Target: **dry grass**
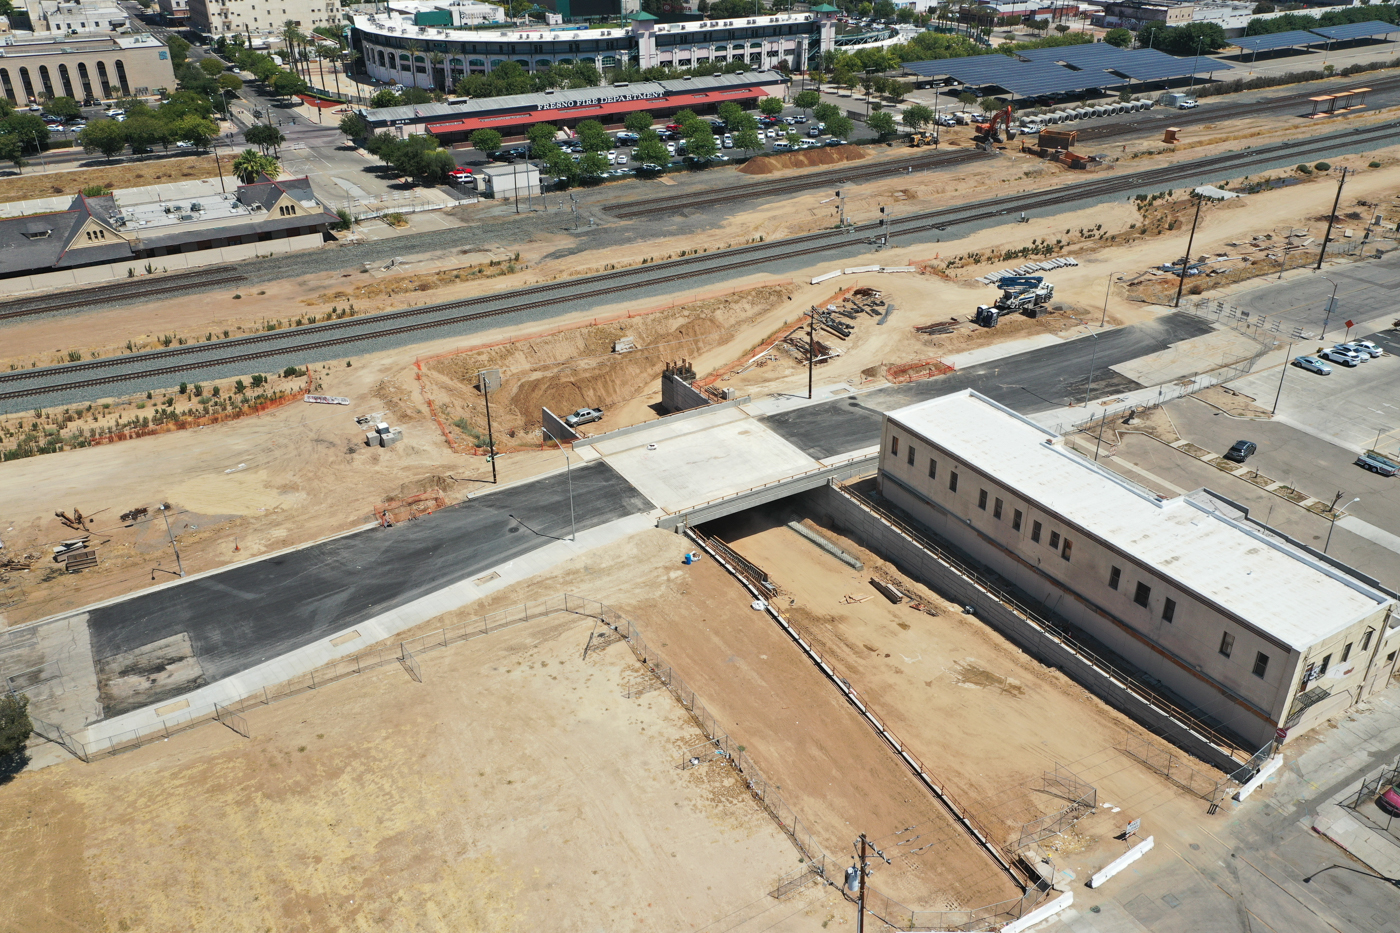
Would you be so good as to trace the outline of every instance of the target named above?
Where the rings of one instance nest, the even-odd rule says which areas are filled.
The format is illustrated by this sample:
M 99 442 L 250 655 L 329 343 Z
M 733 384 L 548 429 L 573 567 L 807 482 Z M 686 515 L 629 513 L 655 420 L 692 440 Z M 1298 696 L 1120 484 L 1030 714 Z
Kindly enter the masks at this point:
M 196 180 L 216 176 L 219 170 L 212 155 L 188 158 L 166 159 L 143 163 L 105 165 L 69 171 L 38 173 L 0 179 L 0 203 L 78 194 L 84 187 L 99 185 L 112 189 L 139 187 L 185 180 Z

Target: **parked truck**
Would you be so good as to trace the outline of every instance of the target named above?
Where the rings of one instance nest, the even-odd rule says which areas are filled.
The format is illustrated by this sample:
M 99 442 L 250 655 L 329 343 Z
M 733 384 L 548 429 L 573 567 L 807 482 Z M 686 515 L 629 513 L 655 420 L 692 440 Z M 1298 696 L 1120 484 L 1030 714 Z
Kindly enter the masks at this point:
M 1000 316 L 1018 312 L 1034 318 L 1044 311 L 1054 294 L 1054 285 L 1044 281 L 1043 276 L 1009 276 L 1001 279 L 998 284 L 1003 292 L 993 305 L 979 306 L 973 321 L 982 327 L 995 327 Z

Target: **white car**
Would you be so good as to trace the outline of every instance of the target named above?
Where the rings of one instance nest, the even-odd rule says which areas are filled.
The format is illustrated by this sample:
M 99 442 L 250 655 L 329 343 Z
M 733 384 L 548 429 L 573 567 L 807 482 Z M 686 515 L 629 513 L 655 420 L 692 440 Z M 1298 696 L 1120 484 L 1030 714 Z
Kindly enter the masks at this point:
M 778 135 L 776 130 L 772 128 L 769 128 L 766 133 L 766 137 L 770 139 L 776 139 Z
M 105 115 L 109 117 L 115 117 L 124 115 L 125 111 L 118 108 L 115 108 L 104 111 Z
M 1360 356 L 1354 351 L 1338 347 L 1332 347 L 1321 351 L 1316 355 L 1322 359 L 1341 364 L 1348 367 L 1357 367 L 1360 362 Z
M 1349 345 L 1360 350 L 1365 350 L 1372 358 L 1378 358 L 1384 355 L 1385 351 L 1378 345 L 1368 340 L 1352 340 Z
M 178 148 L 194 148 L 194 144 L 187 141 L 182 140 L 176 142 L 175 145 Z
M 1373 358 L 1368 348 L 1362 347 L 1356 343 L 1353 342 L 1349 343 L 1343 343 L 1336 345 L 1337 350 L 1350 351 L 1356 355 L 1361 362 L 1368 362 Z
M 1293 364 L 1305 370 L 1322 375 L 1328 375 L 1332 373 L 1332 368 L 1328 365 L 1315 357 L 1309 356 L 1299 356 L 1294 359 Z
M 620 151 L 616 153 L 615 164 L 620 166 L 629 163 L 630 153 L 626 151 Z

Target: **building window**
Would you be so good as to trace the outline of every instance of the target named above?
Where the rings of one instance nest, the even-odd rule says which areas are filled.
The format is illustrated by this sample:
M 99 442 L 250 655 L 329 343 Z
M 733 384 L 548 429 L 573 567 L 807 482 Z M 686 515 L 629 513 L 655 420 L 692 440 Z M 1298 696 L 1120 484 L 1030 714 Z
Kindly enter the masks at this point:
M 95 64 L 99 78 L 99 82 L 104 97 L 112 97 L 111 88 L 105 63 L 100 61 Z
M 1320 665 L 1320 668 L 1317 673 L 1317 677 L 1320 678 L 1325 675 L 1330 666 L 1330 663 L 1332 659 L 1332 655 L 1325 655 Z
M 1061 548 L 1061 557 L 1066 561 L 1071 560 L 1072 546 L 1072 541 L 1066 537 Z
M 1301 693 L 1305 691 L 1315 676 L 1316 663 L 1314 662 L 1307 665 L 1299 682 L 1298 692 Z
M 67 64 L 60 64 L 58 67 L 59 75 L 64 91 L 65 96 L 76 98 L 73 87 L 69 70 Z
M 890 452 L 892 456 L 897 456 L 899 452 L 899 440 L 898 436 L 891 436 L 891 443 Z
M 979 490 L 978 505 L 978 509 L 985 511 L 987 507 L 988 497 L 988 492 L 984 489 Z
M 1038 521 L 1034 521 L 1032 527 L 1031 540 L 1036 543 L 1040 542 L 1042 530 L 1042 524 Z
M 1142 582 L 1138 582 L 1135 589 L 1134 602 L 1139 605 L 1145 607 L 1148 605 L 1150 597 L 1150 586 Z
M 1115 566 L 1111 567 L 1108 584 L 1111 589 L 1118 590 L 1121 578 L 1121 569 Z
M 1060 538 L 1060 534 L 1056 531 L 1052 531 L 1050 535 L 1048 544 L 1051 551 L 1059 549 Z
M 1262 652 L 1257 652 L 1253 667 L 1253 673 L 1255 677 L 1264 678 L 1267 669 L 1270 657 Z
M 130 96 L 130 91 L 125 68 L 122 60 L 115 60 L 114 65 L 119 85 L 124 96 Z
M 1235 643 L 1235 637 L 1231 634 L 1226 632 L 1222 634 L 1222 639 L 1219 648 L 1219 653 L 1226 657 L 1230 657 Z
M 1172 598 L 1165 599 L 1162 615 L 1162 620 L 1168 623 L 1172 623 L 1174 619 L 1174 615 L 1176 604 Z
M 955 472 L 950 473 L 949 486 L 949 491 L 956 493 L 958 485 L 958 474 Z
M 994 500 L 993 513 L 994 519 L 1001 520 L 1003 513 L 1003 500 L 999 497 Z
M 910 445 L 907 450 L 907 464 L 911 466 L 915 463 L 916 448 L 912 445 Z
M 10 77 L 8 69 L 0 69 L 0 85 L 3 85 L 4 95 L 13 103 L 17 103 L 13 86 Z
M 47 97 L 51 98 L 55 96 L 54 89 L 50 77 L 50 73 L 47 66 L 41 65 L 39 69 L 41 84 Z
M 936 478 L 937 468 L 936 460 L 929 458 L 928 477 L 932 479 Z
M 1353 647 L 1353 643 L 1347 643 L 1344 647 L 1339 663 L 1346 663 L 1348 660 Z
M 37 99 L 31 79 L 29 71 L 27 67 L 19 68 L 22 85 L 29 100 L 33 101 Z
M 1021 510 L 1018 509 L 1013 511 L 1013 517 L 1012 524 L 1013 530 L 1018 532 L 1021 530 L 1023 518 L 1023 514 Z
M 1373 629 L 1368 629 L 1365 633 L 1362 641 L 1361 650 L 1364 652 L 1368 650 L 1374 631 Z

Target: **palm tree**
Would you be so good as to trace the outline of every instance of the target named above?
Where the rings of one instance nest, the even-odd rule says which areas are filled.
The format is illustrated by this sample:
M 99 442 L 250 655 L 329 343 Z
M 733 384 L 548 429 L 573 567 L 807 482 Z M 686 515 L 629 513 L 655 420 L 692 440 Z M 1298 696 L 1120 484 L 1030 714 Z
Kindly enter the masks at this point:
M 423 48 L 415 41 L 409 41 L 406 46 L 410 57 L 410 65 L 412 80 L 411 87 L 417 87 L 417 70 L 416 70 L 418 54 Z
M 448 77 L 446 71 L 446 56 L 441 52 L 435 51 L 430 53 L 429 58 L 434 66 L 433 73 L 433 83 L 436 88 L 437 69 L 441 69 L 443 76 L 443 84 L 441 88 L 445 93 L 448 86 Z
M 279 160 L 273 156 L 261 154 L 252 149 L 246 149 L 235 159 L 232 165 L 232 172 L 245 184 L 253 184 L 261 174 L 274 180 L 280 175 L 281 169 Z

